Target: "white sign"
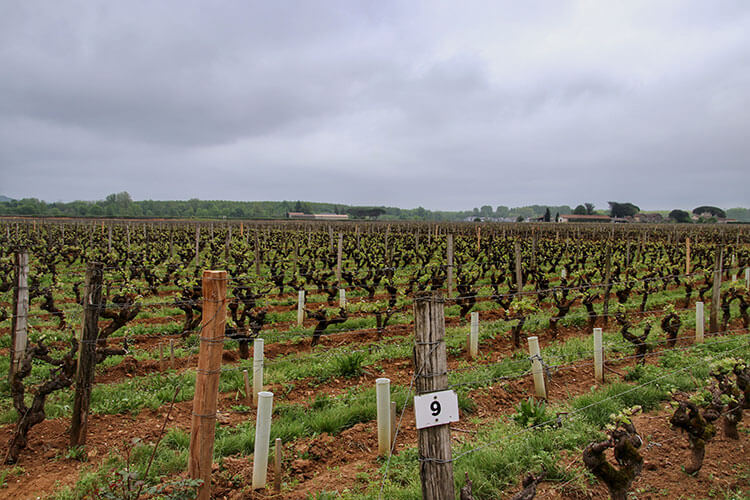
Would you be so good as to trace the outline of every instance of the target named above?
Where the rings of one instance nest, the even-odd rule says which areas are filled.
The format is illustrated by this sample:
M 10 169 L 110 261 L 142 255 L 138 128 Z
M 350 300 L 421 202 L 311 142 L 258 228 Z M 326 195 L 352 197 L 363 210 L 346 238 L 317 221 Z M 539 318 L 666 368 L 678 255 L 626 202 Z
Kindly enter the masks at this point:
M 446 424 L 459 421 L 458 400 L 456 393 L 451 390 L 447 390 L 420 395 L 414 397 L 414 407 L 417 429 Z

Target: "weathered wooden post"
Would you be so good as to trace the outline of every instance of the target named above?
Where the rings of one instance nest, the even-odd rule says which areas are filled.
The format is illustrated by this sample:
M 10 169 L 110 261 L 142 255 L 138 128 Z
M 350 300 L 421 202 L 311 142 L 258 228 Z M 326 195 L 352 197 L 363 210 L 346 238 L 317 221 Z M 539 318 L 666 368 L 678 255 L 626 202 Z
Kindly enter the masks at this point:
M 448 389 L 447 366 L 447 355 L 445 341 L 444 299 L 437 293 L 418 296 L 414 301 L 415 341 L 414 352 L 415 356 L 416 390 L 418 395 Z M 418 429 L 418 441 L 422 495 L 423 500 L 455 500 L 450 429 L 449 423 Z
M 691 242 L 690 237 L 686 237 L 686 274 L 690 275 L 691 271 Z
M 343 241 L 343 233 L 339 233 L 338 236 L 337 257 L 336 272 L 336 278 L 339 288 L 341 287 L 342 265 Z
M 169 352 L 170 358 L 170 369 L 175 369 L 175 354 L 174 339 L 170 339 L 169 343 L 169 347 L 170 353 Z
M 274 451 L 275 455 L 274 460 L 274 490 L 277 494 L 281 491 L 282 467 L 281 469 L 282 459 L 282 441 L 280 437 L 275 439 Z
M 13 302 L 13 314 L 11 324 L 11 335 L 9 381 L 12 381 L 13 376 L 25 354 L 28 340 L 28 335 L 27 324 L 29 308 L 29 290 L 28 286 L 29 264 L 29 255 L 27 250 L 22 250 L 15 255 L 15 268 Z
M 200 250 L 200 226 L 196 224 L 195 241 L 195 264 L 196 268 L 200 266 L 200 258 L 199 254 Z
M 391 401 L 390 416 L 391 430 L 390 434 L 391 438 L 391 449 L 394 449 L 395 442 L 396 438 L 397 424 L 398 419 L 397 410 L 397 404 L 395 401 Z
M 515 266 L 517 289 L 518 293 L 522 292 L 523 288 L 522 260 L 520 242 L 516 239 L 514 242 Z
M 595 381 L 598 383 L 604 383 L 604 366 L 603 337 L 602 328 L 594 328 L 593 331 L 594 355 L 594 369 Z
M 86 441 L 88 418 L 92 386 L 94 379 L 96 360 L 96 345 L 99 332 L 98 325 L 102 296 L 103 263 L 89 262 L 86 271 L 83 301 L 83 324 L 79 349 L 75 384 L 76 386 L 71 424 L 70 447 L 84 445 Z
M 612 250 L 612 246 L 609 242 L 606 249 L 605 276 L 605 287 L 604 294 L 603 313 L 605 326 L 609 324 L 609 303 L 612 286 L 611 285 L 611 272 Z
M 532 374 L 534 382 L 535 392 L 536 397 L 542 399 L 546 399 L 547 396 L 542 363 L 542 360 L 539 346 L 538 337 L 533 336 L 527 338 L 529 348 L 530 358 L 532 362 Z
M 226 297 L 227 279 L 226 271 L 205 270 L 203 274 L 203 315 L 200 337 L 200 347 L 193 406 L 188 464 L 188 476 L 194 479 L 201 479 L 203 483 L 198 490 L 198 500 L 209 500 L 210 490 L 219 381 L 221 367 L 227 303 Z
M 447 269 L 448 291 L 449 298 L 453 292 L 453 257 L 454 253 L 453 240 L 453 234 L 447 234 Z
M 254 233 L 254 256 L 255 272 L 256 276 L 260 276 L 260 245 L 259 241 L 258 230 L 256 229 Z
M 254 401 L 249 378 L 248 371 L 247 369 L 243 369 L 243 376 L 245 391 L 245 398 L 247 406 L 253 405 Z
M 719 315 L 721 291 L 722 271 L 723 245 L 717 245 L 715 252 L 712 291 L 712 298 L 709 322 L 709 329 L 711 333 L 715 333 L 719 332 Z
M 227 232 L 225 242 L 225 259 L 228 259 L 229 257 L 231 246 L 232 230 L 232 226 L 228 224 L 227 228 Z

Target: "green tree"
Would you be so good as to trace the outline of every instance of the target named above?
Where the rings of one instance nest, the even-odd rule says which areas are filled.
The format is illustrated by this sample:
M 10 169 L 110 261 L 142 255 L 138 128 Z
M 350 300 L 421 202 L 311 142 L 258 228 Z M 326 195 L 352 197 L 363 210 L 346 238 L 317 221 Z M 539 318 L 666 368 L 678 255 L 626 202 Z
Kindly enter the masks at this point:
M 712 214 L 710 215 L 718 218 L 726 218 L 726 213 L 721 209 L 717 207 L 711 206 L 700 206 L 693 209 L 692 213 L 696 215 L 700 215 L 706 213 Z
M 585 205 L 586 215 L 593 215 L 594 213 L 595 204 L 587 202 Z
M 576 206 L 572 213 L 575 215 L 586 215 L 587 213 L 586 207 L 584 205 L 578 204 L 580 205 Z
M 551 214 L 549 208 L 547 208 L 544 214 L 543 219 L 544 222 L 550 222 L 551 220 Z
M 386 211 L 384 208 L 372 207 L 350 207 L 347 211 L 348 214 L 354 217 L 359 218 L 369 217 L 372 218 L 376 218 L 386 213 Z
M 620 218 L 622 217 L 633 216 L 640 212 L 640 208 L 632 203 L 627 202 L 623 203 L 610 201 L 609 204 L 610 205 L 611 217 L 616 217 Z
M 678 223 L 688 223 L 692 222 L 689 213 L 683 210 L 678 209 L 674 209 L 669 213 L 668 217 Z

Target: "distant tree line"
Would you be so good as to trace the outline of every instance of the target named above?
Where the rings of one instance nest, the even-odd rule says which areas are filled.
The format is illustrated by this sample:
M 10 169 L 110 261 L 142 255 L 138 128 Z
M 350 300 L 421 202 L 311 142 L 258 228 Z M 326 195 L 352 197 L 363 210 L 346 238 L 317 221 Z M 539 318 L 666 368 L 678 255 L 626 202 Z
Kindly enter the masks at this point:
M 420 207 L 409 209 L 380 206 L 361 206 L 303 201 L 247 201 L 201 200 L 197 199 L 161 201 L 150 200 L 134 201 L 127 191 L 107 195 L 104 200 L 48 203 L 35 198 L 16 200 L 0 197 L 0 215 L 14 215 L 60 217 L 110 217 L 139 218 L 143 217 L 188 218 L 273 219 L 284 219 L 288 212 L 346 214 L 356 219 L 454 221 L 482 219 L 499 220 L 517 220 L 536 219 L 553 222 L 562 214 L 590 215 L 607 213 L 602 210 L 597 212 L 593 203 L 580 204 L 573 209 L 567 205 L 533 205 L 511 208 L 502 204 L 493 209 L 490 204 L 464 211 L 433 211 Z M 731 218 L 750 223 L 750 209 L 734 208 L 724 211 L 718 207 L 700 206 L 691 211 L 694 215 L 710 217 L 703 222 L 711 222 L 713 218 Z M 609 216 L 620 217 L 638 214 L 639 208 L 631 203 L 610 202 Z M 668 217 L 674 221 L 691 222 L 690 214 L 682 210 L 673 210 Z

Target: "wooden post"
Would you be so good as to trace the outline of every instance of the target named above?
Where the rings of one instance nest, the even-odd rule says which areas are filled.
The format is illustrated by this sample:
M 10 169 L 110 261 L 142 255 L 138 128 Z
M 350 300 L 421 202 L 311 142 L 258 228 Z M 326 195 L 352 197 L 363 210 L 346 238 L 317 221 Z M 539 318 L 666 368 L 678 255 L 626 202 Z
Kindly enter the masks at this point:
M 453 292 L 453 257 L 454 253 L 453 240 L 453 234 L 447 234 L 447 270 L 448 292 L 449 298 Z
M 717 245 L 715 252 L 712 292 L 712 298 L 709 323 L 709 330 L 711 333 L 715 333 L 719 331 L 719 320 L 720 300 L 722 276 L 723 245 Z
M 13 314 L 11 324 L 11 333 L 9 381 L 12 381 L 13 376 L 25 354 L 27 343 L 28 333 L 27 329 L 29 306 L 29 291 L 28 286 L 29 264 L 29 255 L 27 250 L 23 250 L 16 254 L 15 263 L 15 273 L 13 301 Z
M 746 289 L 750 290 L 750 267 L 746 267 L 748 268 L 745 268 L 745 275 L 744 273 L 745 279 L 745 285 Z
M 516 239 L 514 243 L 515 263 L 515 267 L 517 287 L 518 293 L 522 292 L 523 286 L 522 262 L 521 257 L 521 253 L 520 242 Z
M 338 236 L 337 257 L 336 274 L 336 278 L 339 288 L 341 287 L 342 263 L 343 241 L 343 233 L 339 233 Z
M 243 372 L 243 376 L 245 389 L 245 394 L 246 404 L 249 406 L 253 405 L 254 401 L 249 379 L 248 370 L 244 368 Z
M 704 314 L 704 303 L 699 301 L 695 303 L 696 307 L 696 314 L 695 337 L 695 342 L 698 343 L 703 342 L 704 338 L 705 321 Z
M 437 293 L 420 295 L 414 300 L 415 344 L 414 349 L 416 388 L 417 395 L 448 389 L 447 358 L 445 339 L 444 299 Z M 446 424 L 418 429 L 418 441 L 422 495 L 423 500 L 455 500 L 450 430 L 450 426 Z
M 282 460 L 282 442 L 281 438 L 276 438 L 274 448 L 275 455 L 274 460 L 274 491 L 278 494 L 281 490 L 281 479 L 282 472 L 281 468 Z
M 527 338 L 529 348 L 530 358 L 532 362 L 532 373 L 535 389 L 535 394 L 537 398 L 543 399 L 547 398 L 546 388 L 545 386 L 543 368 L 541 360 L 541 355 L 539 346 L 538 337 L 533 336 Z
M 609 321 L 609 317 L 608 313 L 609 309 L 609 303 L 611 291 L 611 271 L 612 249 L 612 245 L 608 243 L 606 248 L 605 265 L 605 282 L 604 299 L 603 308 L 604 324 L 607 325 Z
M 390 226 L 389 224 L 386 228 L 384 243 L 384 257 L 386 266 L 389 267 L 391 263 L 389 258 L 390 254 L 389 247 L 389 242 Z
M 231 225 L 227 225 L 227 231 L 225 243 L 225 259 L 227 259 L 228 260 L 230 252 L 231 244 Z
M 110 252 L 111 254 L 112 248 L 112 227 L 110 224 L 108 227 L 108 252 Z
M 170 368 L 173 369 L 175 368 L 175 354 L 174 339 L 170 339 L 169 343 L 170 357 Z
M 604 383 L 604 357 L 602 335 L 602 328 L 594 328 L 593 332 L 594 354 L 594 369 L 595 381 L 598 383 Z
M 686 237 L 686 274 L 690 275 L 691 271 L 691 244 L 690 237 Z
M 200 247 L 199 245 L 200 241 L 200 226 L 196 224 L 195 241 L 195 264 L 196 268 L 199 267 L 200 263 L 199 253 Z
M 260 276 L 260 247 L 258 233 L 257 228 L 254 233 L 254 254 L 255 270 L 256 276 Z
M 397 408 L 397 404 L 395 401 L 391 401 L 390 415 L 391 431 L 391 444 L 390 442 L 391 449 L 395 451 L 394 448 L 396 438 L 397 424 L 398 419 Z
M 630 262 L 631 244 L 630 239 L 628 239 L 626 245 L 626 264 L 625 268 L 628 269 L 630 268 Z
M 339 288 L 339 307 L 341 308 L 345 308 L 346 306 L 346 292 L 344 288 Z
M 188 474 L 190 478 L 204 480 L 198 491 L 198 500 L 209 500 L 214 442 L 219 380 L 222 357 L 224 332 L 225 328 L 227 273 L 223 271 L 205 270 L 203 274 L 203 316 L 200 337 L 200 346 L 191 424 L 191 435 L 188 462 Z
M 88 418 L 92 385 L 94 378 L 96 359 L 96 344 L 99 332 L 98 325 L 102 295 L 102 286 L 103 264 L 95 262 L 89 262 L 87 267 L 83 300 L 83 324 L 80 341 L 75 386 L 76 386 L 71 424 L 70 447 L 84 445 L 86 441 Z

